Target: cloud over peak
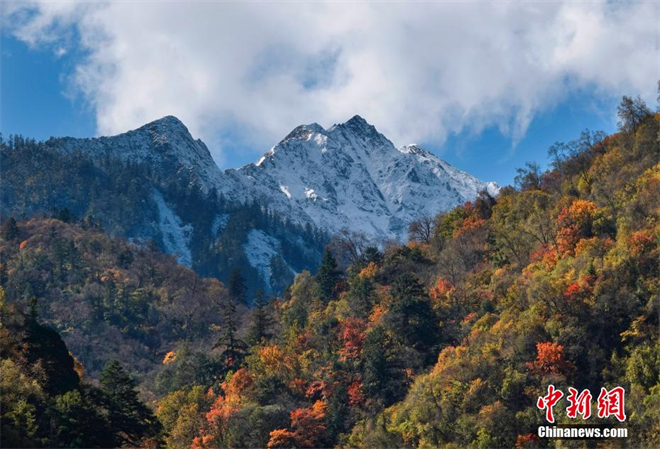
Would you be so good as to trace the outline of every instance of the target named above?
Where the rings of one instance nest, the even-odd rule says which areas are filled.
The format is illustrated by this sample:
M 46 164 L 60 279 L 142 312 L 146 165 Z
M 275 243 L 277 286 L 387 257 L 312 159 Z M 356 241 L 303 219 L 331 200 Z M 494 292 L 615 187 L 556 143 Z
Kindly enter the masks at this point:
M 93 105 L 100 134 L 118 133 L 171 113 L 182 119 L 195 135 L 207 140 L 221 162 L 224 139 L 239 139 L 260 152 L 300 123 L 319 122 L 326 126 L 360 113 L 398 145 L 414 141 L 441 141 L 450 133 L 496 125 L 515 141 L 521 138 L 535 115 L 580 90 L 592 90 L 603 96 L 619 96 L 625 93 L 651 93 L 659 77 L 658 2 L 634 3 L 582 2 L 351 3 L 299 2 L 148 2 L 76 3 L 56 2 L 9 6 L 3 20 L 15 36 L 34 47 L 46 45 L 61 53 L 74 45 L 85 52 L 70 75 L 70 86 Z

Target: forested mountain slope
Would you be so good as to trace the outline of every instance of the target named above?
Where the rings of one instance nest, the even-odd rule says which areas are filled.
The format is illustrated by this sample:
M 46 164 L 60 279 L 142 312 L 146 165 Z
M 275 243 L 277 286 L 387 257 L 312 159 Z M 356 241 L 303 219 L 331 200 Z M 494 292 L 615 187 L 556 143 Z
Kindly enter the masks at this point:
M 111 234 L 139 241 L 154 241 L 164 251 L 177 256 L 179 261 L 204 276 L 214 276 L 226 281 L 233 270 L 239 270 L 249 282 L 251 295 L 259 288 L 268 293 L 279 293 L 303 270 L 315 271 L 320 261 L 322 249 L 330 236 L 349 226 L 373 239 L 400 239 L 411 221 L 421 216 L 429 216 L 475 198 L 478 191 L 485 189 L 494 195 L 499 188 L 493 183 L 484 183 L 413 144 L 399 150 L 384 136 L 359 116 L 326 130 L 316 124 L 299 126 L 255 163 L 236 169 L 220 171 L 203 141 L 195 140 L 178 118 L 168 116 L 118 136 L 82 139 L 63 137 L 40 142 L 11 135 L 7 141 L 0 140 L 0 217 L 29 217 L 65 208 L 79 218 L 94 217 Z
M 633 446 L 656 447 L 660 442 L 660 337 L 659 332 L 660 270 L 660 173 L 659 114 L 654 115 L 640 102 L 626 99 L 620 109 L 622 131 L 609 137 L 585 131 L 577 140 L 552 147 L 553 168 L 541 173 L 533 163 L 519 172 L 516 189 L 504 189 L 496 199 L 487 194 L 435 218 L 425 233 L 423 223 L 414 226 L 411 243 L 384 249 L 358 248 L 347 272 L 339 271 L 328 253 L 316 276 L 300 274 L 282 301 L 275 304 L 273 325 L 262 326 L 261 341 L 250 348 L 241 367 L 220 384 L 189 387 L 170 394 L 161 401 L 158 413 L 170 435 L 165 440 L 170 447 L 365 447 L 544 447 L 554 445 L 553 440 L 539 440 L 535 433 L 545 414 L 535 405 L 550 383 L 565 391 L 570 387 L 592 390 L 594 405 L 600 388 L 625 387 L 627 422 L 592 417 L 588 424 L 628 427 L 627 441 L 601 440 L 603 447 Z M 564 401 L 556 409 L 559 423 L 578 422 L 566 418 Z M 252 324 L 264 323 L 263 313 L 253 312 Z M 346 244 L 333 253 L 342 259 Z
M 213 276 L 226 281 L 234 270 L 238 270 L 248 280 L 251 295 L 259 288 L 270 294 L 281 292 L 292 280 L 295 274 L 305 269 L 314 269 L 319 263 L 323 246 L 329 239 L 325 233 L 312 227 L 295 224 L 289 219 L 273 212 L 260 202 L 232 202 L 212 188 L 206 190 L 208 179 L 219 173 L 203 144 L 192 139 L 183 125 L 174 126 L 165 120 L 118 138 L 84 139 L 85 151 L 81 149 L 78 139 L 52 139 L 46 142 L 38 142 L 15 135 L 0 143 L 0 214 L 5 218 L 15 218 L 51 215 L 65 209 L 74 217 L 99 222 L 109 234 L 128 238 L 145 245 L 152 244 L 164 251 L 177 256 L 179 262 L 192 268 L 202 276 Z M 214 165 L 190 170 L 190 160 L 200 165 L 199 159 Z
M 216 313 L 211 309 L 184 328 L 167 304 L 190 304 L 190 289 L 164 275 L 166 268 L 196 279 L 192 273 L 148 251 L 54 219 L 2 224 L 2 251 L 8 261 L 1 275 L 9 302 L 28 310 L 38 304 L 39 319 L 56 325 L 65 338 L 88 325 L 85 319 L 69 326 L 71 309 L 103 298 L 138 314 L 113 316 L 114 304 L 95 322 L 147 338 L 151 326 L 157 326 L 163 358 L 155 382 L 143 373 L 142 388 L 153 403 L 162 429 L 157 435 L 168 448 L 257 447 L 280 448 L 305 447 L 550 447 L 557 441 L 536 438 L 536 429 L 545 419 L 536 402 L 551 384 L 566 392 L 569 387 L 592 390 L 594 412 L 600 388 L 625 387 L 627 421 L 593 417 L 585 424 L 627 427 L 628 440 L 598 440 L 601 447 L 657 447 L 660 443 L 660 118 L 639 100 L 624 98 L 619 110 L 622 129 L 611 137 L 586 131 L 574 141 L 551 147 L 552 167 L 542 173 L 534 163 L 520 170 L 514 187 L 502 189 L 496 198 L 485 191 L 476 198 L 434 218 L 413 223 L 408 244 L 376 248 L 348 233 L 333 241 L 314 276 L 304 270 L 274 302 L 259 296 L 244 318 L 229 300 Z M 37 396 L 24 387 L 11 410 L 26 410 L 20 398 L 36 407 L 27 414 L 2 415 L 10 429 L 18 429 L 14 416 L 46 416 Z M 142 295 L 122 296 L 120 287 L 104 296 L 103 285 L 120 286 L 126 276 L 131 290 L 146 282 L 149 308 L 140 308 Z M 199 297 L 203 307 L 224 290 L 216 281 L 204 280 Z M 203 327 L 175 346 L 160 332 L 195 332 L 198 320 Z M 100 239 L 103 257 L 85 261 L 94 239 Z M 582 423 L 565 416 L 565 400 L 555 408 L 558 423 Z M 201 356 L 193 350 L 216 337 L 216 347 Z M 135 253 L 127 269 L 119 257 L 124 247 Z M 14 384 L 34 385 L 15 370 Z M 158 274 L 152 286 L 148 268 L 155 265 Z M 241 292 L 234 281 L 227 290 Z M 73 340 L 69 346 L 75 357 L 77 348 Z M 35 379 L 36 385 L 45 389 L 46 382 Z M 216 333 L 204 334 L 206 324 Z M 111 321 L 131 316 L 129 322 Z M 57 445 L 72 445 L 64 438 Z
M 162 440 L 162 425 L 151 410 L 139 399 L 133 378 L 117 361 L 107 363 L 99 383 L 89 382 L 80 363 L 72 356 L 56 331 L 40 323 L 33 308 L 27 315 L 15 304 L 6 304 L 4 291 L 0 286 L 0 311 L 2 318 L 0 329 L 0 366 L 2 374 L 0 382 L 0 397 L 2 401 L 0 412 L 0 442 L 3 447 L 156 447 Z
M 43 322 L 59 331 L 71 351 L 82 364 L 89 375 L 96 377 L 108 361 L 116 359 L 124 364 L 156 393 L 160 389 L 162 361 L 168 352 L 185 350 L 193 357 L 200 357 L 200 363 L 221 334 L 217 327 L 223 324 L 223 316 L 231 293 L 217 280 L 212 278 L 201 278 L 188 268 L 176 263 L 175 259 L 152 249 L 137 246 L 122 239 L 110 237 L 94 223 L 75 224 L 52 218 L 43 218 L 16 222 L 10 219 L 3 225 L 0 243 L 0 285 L 4 290 L 7 302 L 31 311 Z M 247 308 L 241 304 L 239 311 L 244 312 Z

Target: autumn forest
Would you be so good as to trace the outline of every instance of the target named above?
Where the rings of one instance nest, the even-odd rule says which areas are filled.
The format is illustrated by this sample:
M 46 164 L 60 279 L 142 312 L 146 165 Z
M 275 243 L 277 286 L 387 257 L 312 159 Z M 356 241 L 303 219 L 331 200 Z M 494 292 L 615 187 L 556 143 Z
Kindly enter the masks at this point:
M 627 440 L 599 439 L 598 447 L 660 447 L 660 115 L 638 98 L 624 97 L 618 109 L 619 131 L 611 135 L 589 131 L 549 148 L 550 167 L 546 170 L 531 162 L 519 169 L 514 186 L 503 188 L 497 197 L 483 192 L 473 201 L 432 217 L 421 217 L 409 225 L 407 242 L 378 244 L 349 229 L 329 239 L 317 272 L 300 272 L 280 296 L 254 291 L 238 269 L 224 282 L 198 275 L 155 247 L 111 235 L 95 216 L 77 217 L 65 207 L 30 216 L 4 217 L 0 233 L 0 343 L 1 447 L 340 448 L 409 447 L 477 448 L 592 447 L 594 441 L 539 439 L 536 430 L 546 419 L 536 402 L 552 386 L 565 391 L 590 389 L 595 412 L 600 388 L 624 387 L 626 419 L 590 417 L 589 424 L 628 428 Z M 585 424 L 588 420 L 566 416 L 564 399 L 554 408 L 557 424 Z M 9 149 L 26 144 L 15 136 L 1 144 Z

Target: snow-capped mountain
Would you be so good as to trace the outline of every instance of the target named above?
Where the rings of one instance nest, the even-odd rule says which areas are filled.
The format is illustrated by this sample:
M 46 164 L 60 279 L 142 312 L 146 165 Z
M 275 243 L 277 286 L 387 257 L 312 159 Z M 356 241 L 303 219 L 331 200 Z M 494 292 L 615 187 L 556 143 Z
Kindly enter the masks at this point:
M 402 238 L 409 222 L 423 215 L 433 215 L 475 198 L 480 190 L 486 190 L 495 196 L 500 188 L 495 183 L 482 181 L 456 168 L 429 152 L 415 145 L 409 145 L 398 149 L 384 136 L 358 115 L 345 123 L 333 126 L 327 130 L 317 124 L 299 126 L 255 163 L 224 172 L 232 181 L 223 193 L 243 201 L 253 198 L 267 199 L 269 207 L 287 214 L 294 220 L 309 221 L 334 233 L 345 226 L 376 237 Z
M 268 293 L 281 292 L 297 272 L 316 269 L 329 236 L 345 227 L 373 238 L 404 238 L 407 225 L 417 217 L 434 214 L 475 198 L 480 189 L 497 194 L 497 184 L 483 182 L 456 168 L 414 144 L 398 149 L 384 136 L 359 116 L 326 129 L 317 124 L 299 126 L 257 161 L 237 169 L 220 170 L 205 144 L 193 138 L 184 124 L 174 117 L 169 116 L 118 136 L 83 139 L 55 138 L 25 149 L 1 149 L 0 158 L 9 170 L 0 180 L 0 216 L 26 216 L 65 207 L 78 217 L 95 217 L 108 232 L 140 242 L 152 241 L 201 274 L 226 279 L 232 270 L 239 268 L 254 289 L 261 288 Z
M 310 223 L 334 233 L 345 227 L 364 232 L 369 236 L 381 238 L 402 238 L 409 223 L 419 216 L 435 214 L 475 198 L 480 189 L 495 195 L 500 188 L 494 183 L 482 181 L 456 168 L 429 152 L 414 144 L 397 149 L 389 140 L 358 115 L 345 122 L 326 129 L 315 123 L 297 127 L 279 143 L 267 152 L 256 162 L 237 169 L 219 170 L 203 142 L 192 137 L 185 126 L 175 117 L 169 116 L 119 136 L 88 139 L 56 138 L 57 146 L 68 152 L 79 151 L 100 157 L 109 153 L 124 159 L 149 163 L 156 170 L 166 166 L 169 172 L 186 173 L 188 179 L 197 180 L 204 192 L 214 188 L 230 199 L 242 202 L 255 200 L 301 224 Z
M 112 154 L 123 159 L 144 162 L 159 170 L 166 168 L 168 173 L 186 173 L 186 179 L 196 180 L 204 191 L 214 188 L 230 199 L 241 202 L 257 201 L 301 224 L 311 223 L 332 233 L 346 226 L 377 238 L 403 238 L 409 222 L 423 215 L 433 215 L 475 198 L 480 189 L 495 195 L 500 188 L 494 183 L 482 181 L 456 168 L 413 143 L 399 149 L 359 115 L 344 123 L 326 129 L 315 123 L 297 127 L 279 143 L 267 152 L 256 162 L 237 169 L 219 170 L 204 142 L 194 139 L 183 124 L 175 117 L 169 116 L 119 136 L 88 139 L 61 138 L 55 140 L 57 146 L 68 152 L 81 151 L 96 157 Z

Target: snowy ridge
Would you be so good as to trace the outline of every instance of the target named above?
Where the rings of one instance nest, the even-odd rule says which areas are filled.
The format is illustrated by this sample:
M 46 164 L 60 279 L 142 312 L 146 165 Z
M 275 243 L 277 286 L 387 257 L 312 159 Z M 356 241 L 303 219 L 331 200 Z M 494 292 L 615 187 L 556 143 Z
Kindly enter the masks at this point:
M 500 188 L 494 183 L 484 182 L 454 167 L 433 154 L 414 144 L 397 149 L 387 138 L 359 116 L 326 129 L 316 123 L 298 126 L 254 163 L 237 169 L 219 170 L 204 142 L 192 138 L 186 127 L 176 117 L 168 116 L 126 133 L 115 136 L 85 139 L 66 138 L 50 139 L 50 146 L 67 153 L 80 152 L 98 160 L 107 157 L 147 164 L 162 180 L 187 182 L 207 192 L 213 189 L 230 201 L 246 203 L 255 201 L 299 224 L 311 224 L 332 234 L 346 227 L 377 239 L 386 238 L 404 239 L 408 223 L 423 215 L 433 215 L 475 198 L 482 189 L 495 196 Z M 153 197 L 159 212 L 159 227 L 165 250 L 178 256 L 181 263 L 191 265 L 193 259 L 190 247 L 192 227 L 181 220 L 168 205 L 159 191 L 155 189 Z M 281 253 L 280 241 L 264 232 L 252 229 L 242 247 L 250 263 L 269 283 L 273 257 Z M 227 215 L 216 215 L 209 224 L 211 242 L 221 234 L 229 219 Z M 162 191 L 163 185 L 155 186 Z
M 412 154 L 420 164 L 428 166 L 438 178 L 448 175 L 455 184 L 457 189 L 466 197 L 472 196 L 474 191 L 486 190 L 491 195 L 496 196 L 500 189 L 496 182 L 483 182 L 471 175 L 450 165 L 450 164 L 424 149 L 415 144 L 409 144 L 399 149 L 403 154 Z
M 195 140 L 181 121 L 173 116 L 167 116 L 131 131 L 116 136 L 80 139 L 68 137 L 53 139 L 49 142 L 65 152 L 73 153 L 79 151 L 96 158 L 101 158 L 107 155 L 127 161 L 150 163 L 155 168 L 161 168 L 165 164 L 169 164 L 177 171 L 187 172 L 193 175 L 199 182 L 202 188 L 206 190 L 211 186 L 221 182 L 222 173 L 213 160 L 209 151 L 205 144 L 199 139 Z
M 500 188 L 494 183 L 487 183 L 457 169 L 438 157 L 416 145 L 409 145 L 399 149 L 362 118 L 356 115 L 346 123 L 335 125 L 327 130 L 315 123 L 297 127 L 278 144 L 263 155 L 257 163 L 224 172 L 241 188 L 218 189 L 226 195 L 240 201 L 256 198 L 267 198 L 268 207 L 288 215 L 293 221 L 308 222 L 335 232 L 346 226 L 378 238 L 403 238 L 408 224 L 421 215 L 432 215 L 474 199 L 479 191 L 484 190 L 495 196 Z

